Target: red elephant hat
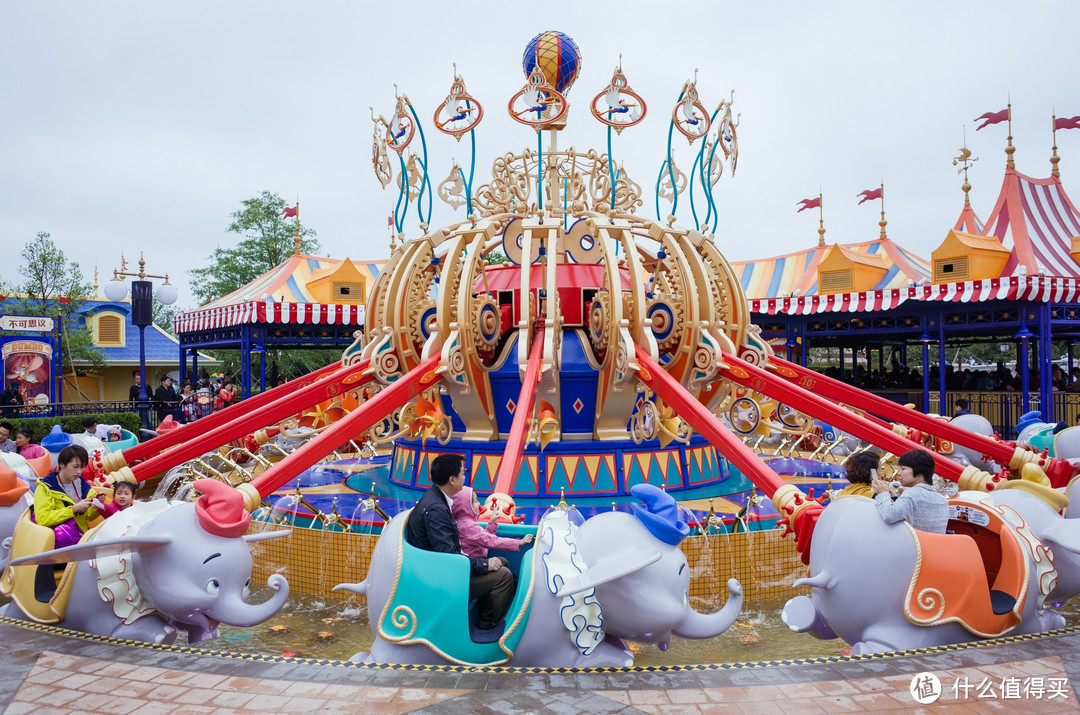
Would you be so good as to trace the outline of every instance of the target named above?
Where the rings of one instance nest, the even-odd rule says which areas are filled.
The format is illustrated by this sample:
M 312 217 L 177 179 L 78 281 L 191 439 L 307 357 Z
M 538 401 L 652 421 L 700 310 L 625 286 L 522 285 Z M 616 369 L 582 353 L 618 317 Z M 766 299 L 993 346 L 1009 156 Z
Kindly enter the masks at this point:
M 250 521 L 250 515 L 244 507 L 244 497 L 234 488 L 224 483 L 209 479 L 201 479 L 194 482 L 194 488 L 203 494 L 194 505 L 201 527 L 209 533 L 228 538 L 243 536 L 247 532 Z
M 4 464 L 0 463 L 0 506 L 11 506 L 17 502 L 29 489 L 29 484 L 17 476 L 16 472 Z

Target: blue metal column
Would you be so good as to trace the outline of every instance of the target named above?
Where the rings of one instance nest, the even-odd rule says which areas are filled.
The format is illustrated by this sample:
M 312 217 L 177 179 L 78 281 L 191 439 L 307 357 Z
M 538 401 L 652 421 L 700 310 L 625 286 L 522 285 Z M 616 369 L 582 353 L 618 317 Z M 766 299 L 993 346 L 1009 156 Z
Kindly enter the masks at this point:
M 948 407 L 946 399 L 947 381 L 947 375 L 945 367 L 946 363 L 946 352 L 944 322 L 939 315 L 938 326 L 938 346 L 939 350 L 938 355 L 939 381 L 939 402 L 938 413 L 942 415 L 947 415 L 950 411 Z
M 178 394 L 186 377 L 187 365 L 187 353 L 188 351 L 186 347 L 181 346 L 180 349 L 179 372 L 178 380 L 179 384 L 176 387 Z
M 246 324 L 241 327 L 241 345 L 240 349 L 241 379 L 241 395 L 242 399 L 247 399 L 251 397 L 251 375 L 250 354 L 251 350 L 250 331 L 250 326 Z
M 192 358 L 192 381 L 193 387 L 197 386 L 199 378 L 198 365 L 198 348 L 191 348 Z
M 1051 307 L 1048 301 L 1039 305 L 1037 330 L 1039 343 L 1040 373 L 1040 383 L 1039 387 L 1043 418 L 1049 422 L 1056 422 L 1053 399 L 1052 380 L 1053 359 L 1051 323 Z
M 922 377 L 923 384 L 922 407 L 923 414 L 929 414 L 930 409 L 929 394 L 930 387 L 929 378 L 929 353 L 930 339 L 921 340 L 922 348 L 923 372 Z
M 1021 376 L 1021 397 L 1022 413 L 1030 412 L 1030 377 L 1029 354 L 1029 340 L 1033 335 L 1026 325 L 1026 313 L 1021 305 L 1019 311 L 1020 319 L 1020 328 L 1014 337 L 1019 341 L 1016 368 Z
M 267 351 L 265 341 L 265 329 L 259 329 L 257 343 L 260 356 L 260 392 L 265 392 L 267 388 L 266 377 Z

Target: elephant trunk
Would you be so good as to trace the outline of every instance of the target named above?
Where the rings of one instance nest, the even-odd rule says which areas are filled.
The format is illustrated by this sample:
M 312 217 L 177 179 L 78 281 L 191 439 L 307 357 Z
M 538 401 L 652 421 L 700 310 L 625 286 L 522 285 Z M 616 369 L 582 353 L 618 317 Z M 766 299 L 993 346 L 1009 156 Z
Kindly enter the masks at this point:
M 691 608 L 687 608 L 683 621 L 673 631 L 674 635 L 685 638 L 701 639 L 714 637 L 724 632 L 731 627 L 740 614 L 743 600 L 743 594 L 741 586 L 737 580 L 731 578 L 728 582 L 729 596 L 727 602 L 719 612 L 707 615 L 699 613 Z
M 285 604 L 289 595 L 289 586 L 286 579 L 279 574 L 272 574 L 267 581 L 267 585 L 276 592 L 268 601 L 260 604 L 250 604 L 238 598 L 220 603 L 214 608 L 213 617 L 219 621 L 234 626 L 247 627 L 259 624 L 274 616 Z
M 357 594 L 366 596 L 368 592 L 367 584 L 367 580 L 357 583 L 342 583 L 333 587 L 332 591 L 348 591 Z

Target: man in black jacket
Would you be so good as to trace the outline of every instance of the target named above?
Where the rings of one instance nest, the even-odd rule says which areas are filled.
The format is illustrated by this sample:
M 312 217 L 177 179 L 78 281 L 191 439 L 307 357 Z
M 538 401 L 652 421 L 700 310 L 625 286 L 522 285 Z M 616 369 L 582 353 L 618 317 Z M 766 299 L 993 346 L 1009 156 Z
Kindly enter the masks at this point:
M 459 455 L 443 454 L 432 461 L 430 473 L 432 485 L 413 509 L 408 522 L 406 532 L 406 540 L 415 547 L 430 551 L 461 554 L 460 539 L 456 522 L 451 513 L 451 498 L 465 485 L 463 459 Z M 512 572 L 497 558 L 470 558 L 471 569 L 469 599 L 479 599 L 477 628 L 486 630 L 496 627 L 503 621 L 513 598 L 515 585 Z

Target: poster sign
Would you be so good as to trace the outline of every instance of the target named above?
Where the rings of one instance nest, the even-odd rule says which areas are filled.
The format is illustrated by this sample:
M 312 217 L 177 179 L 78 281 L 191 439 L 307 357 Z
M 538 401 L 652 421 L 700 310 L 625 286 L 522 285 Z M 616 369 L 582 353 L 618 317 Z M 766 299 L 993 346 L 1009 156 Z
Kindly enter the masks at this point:
M 46 404 L 51 402 L 53 355 L 53 345 L 51 340 L 33 340 L 22 338 L 5 337 L 0 339 L 0 354 L 3 366 L 3 383 L 6 390 L 18 383 L 17 389 L 23 398 L 24 404 Z
M 52 332 L 54 328 L 54 321 L 52 317 L 30 316 L 0 315 L 0 330 L 15 331 Z

